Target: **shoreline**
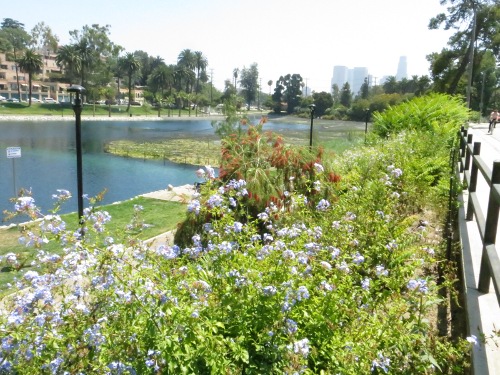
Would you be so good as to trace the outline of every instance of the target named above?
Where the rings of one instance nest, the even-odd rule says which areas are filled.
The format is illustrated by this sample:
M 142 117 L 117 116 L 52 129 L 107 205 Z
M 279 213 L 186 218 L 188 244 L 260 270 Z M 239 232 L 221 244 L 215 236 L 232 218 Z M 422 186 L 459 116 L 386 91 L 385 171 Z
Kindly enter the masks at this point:
M 81 121 L 178 121 L 201 120 L 215 120 L 219 121 L 224 119 L 224 115 L 215 114 L 210 115 L 196 116 L 183 116 L 179 117 L 175 116 L 169 116 L 146 115 L 124 116 L 114 116 L 110 117 L 106 115 L 96 115 L 98 116 L 89 115 L 81 116 Z M 0 122 L 13 121 L 75 121 L 75 115 L 58 116 L 60 115 L 4 115 L 0 114 Z
M 163 121 L 167 122 L 172 121 L 186 121 L 207 120 L 222 121 L 227 117 L 223 114 L 213 113 L 210 114 L 204 113 L 197 116 L 191 116 L 161 115 L 159 118 L 156 114 L 146 115 L 114 115 L 110 117 L 106 114 L 96 115 L 81 115 L 81 121 Z M 0 122 L 14 121 L 75 121 L 75 116 L 73 113 L 62 116 L 58 114 L 35 114 L 31 115 L 13 114 L 0 114 Z M 249 119 L 254 118 L 267 117 L 270 121 L 277 122 L 282 122 L 300 124 L 309 124 L 309 119 L 288 115 L 279 115 L 267 112 L 244 113 Z M 334 122 L 336 120 L 329 120 L 315 119 L 318 124 L 323 122 L 328 123 Z

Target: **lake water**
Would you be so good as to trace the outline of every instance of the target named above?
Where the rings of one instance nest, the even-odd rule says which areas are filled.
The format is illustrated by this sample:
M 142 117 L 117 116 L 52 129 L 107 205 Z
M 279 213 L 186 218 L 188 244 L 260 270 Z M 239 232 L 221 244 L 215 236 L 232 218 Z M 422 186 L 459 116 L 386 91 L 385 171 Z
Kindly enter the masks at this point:
M 113 156 L 104 152 L 104 145 L 109 141 L 121 139 L 144 141 L 171 139 L 175 142 L 176 138 L 188 135 L 200 137 L 214 133 L 210 120 L 188 120 L 176 121 L 171 119 L 167 121 L 82 121 L 83 177 L 83 192 L 91 197 L 107 188 L 104 203 L 110 203 L 131 198 L 137 195 L 166 188 L 168 184 L 178 186 L 198 182 L 195 172 L 199 167 L 160 161 L 130 159 Z M 20 188 L 31 189 L 37 205 L 46 213 L 53 203 L 51 196 L 59 189 L 69 190 L 74 196 L 64 206 L 62 212 L 77 211 L 76 191 L 77 193 L 75 125 L 72 121 L 45 121 L 0 121 L 0 211 L 13 210 L 13 204 L 9 201 Z M 265 129 L 281 132 L 291 127 L 306 134 L 309 128 L 307 124 L 292 125 L 268 122 Z M 21 158 L 7 158 L 7 147 L 21 147 Z

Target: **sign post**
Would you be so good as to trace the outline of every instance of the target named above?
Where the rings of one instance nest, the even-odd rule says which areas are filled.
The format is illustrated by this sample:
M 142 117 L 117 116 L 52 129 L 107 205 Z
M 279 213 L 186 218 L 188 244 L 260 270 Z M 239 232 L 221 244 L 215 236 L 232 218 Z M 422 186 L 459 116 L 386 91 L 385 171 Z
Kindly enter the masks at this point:
M 12 160 L 13 180 L 14 197 L 15 196 L 17 196 L 16 183 L 16 182 L 15 159 L 21 157 L 21 147 L 8 147 L 6 150 L 7 158 L 13 159 Z

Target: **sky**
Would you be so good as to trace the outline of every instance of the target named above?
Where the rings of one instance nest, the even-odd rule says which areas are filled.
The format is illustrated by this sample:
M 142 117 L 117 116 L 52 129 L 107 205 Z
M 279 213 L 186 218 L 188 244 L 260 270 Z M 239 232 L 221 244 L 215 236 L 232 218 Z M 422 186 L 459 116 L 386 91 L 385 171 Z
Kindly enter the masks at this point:
M 267 92 L 269 80 L 276 81 L 282 75 L 298 73 L 306 80 L 309 90 L 330 92 L 333 66 L 367 67 L 369 74 L 378 79 L 396 73 L 400 56 L 407 56 L 408 76 L 429 74 L 429 65 L 425 55 L 439 51 L 446 46 L 450 33 L 442 30 L 428 30 L 429 19 L 447 10 L 436 0 L 206 0 L 89 0 L 83 1 L 25 0 L 19 4 L 15 1 L 2 1 L 0 19 L 11 18 L 24 24 L 27 32 L 42 21 L 58 36 L 62 45 L 71 43 L 69 30 L 81 30 L 84 25 L 110 25 L 110 40 L 124 48 L 125 52 L 144 51 L 150 55 L 162 57 L 167 64 L 176 64 L 179 53 L 184 49 L 203 52 L 208 61 L 208 73 L 212 75 L 214 86 L 222 90 L 226 79 L 232 79 L 234 69 L 249 68 L 252 63 L 257 63 L 262 91 Z

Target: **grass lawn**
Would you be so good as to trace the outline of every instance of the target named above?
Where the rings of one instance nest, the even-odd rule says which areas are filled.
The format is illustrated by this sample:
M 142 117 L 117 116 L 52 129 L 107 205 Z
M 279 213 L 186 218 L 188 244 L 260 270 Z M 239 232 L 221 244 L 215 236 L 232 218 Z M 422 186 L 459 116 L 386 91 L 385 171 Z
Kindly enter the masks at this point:
M 126 234 L 126 226 L 130 223 L 133 216 L 135 204 L 143 207 L 139 218 L 145 223 L 152 225 L 139 233 L 127 232 L 128 234 L 135 235 L 140 239 L 145 240 L 171 230 L 176 229 L 177 225 L 185 218 L 186 210 L 186 205 L 181 203 L 142 197 L 138 197 L 133 199 L 116 204 L 102 206 L 101 209 L 107 211 L 112 216 L 112 220 L 107 226 L 108 231 L 113 234 L 118 233 Z M 37 228 L 37 223 L 31 223 L 26 225 L 0 230 L 0 257 L 10 252 L 22 255 L 26 265 L 24 270 L 27 270 L 36 253 L 35 249 L 19 244 L 18 240 L 21 235 L 21 230 L 27 230 L 31 227 Z M 5 284 L 13 281 L 17 273 L 6 266 L 4 262 L 0 262 L 0 296 L 2 295 Z M 69 230 L 76 230 L 78 226 L 77 213 L 71 213 L 69 214 L 61 215 Z M 44 246 L 44 250 L 55 253 L 62 253 L 62 248 L 57 242 L 51 242 Z
M 32 103 L 31 107 L 25 102 L 20 103 L 0 102 L 0 115 L 25 116 L 54 116 L 61 117 L 72 116 L 74 112 L 70 103 L 57 103 L 53 104 L 37 103 Z M 82 116 L 91 116 L 102 117 L 106 116 L 116 117 L 143 116 L 158 117 L 158 110 L 149 105 L 137 106 L 131 106 L 129 112 L 126 111 L 127 105 L 114 105 L 110 106 L 104 105 L 98 105 L 84 104 L 82 112 Z M 191 111 L 190 115 L 188 109 L 181 110 L 181 117 L 190 116 L 195 117 L 195 111 Z M 176 110 L 171 110 L 171 117 L 178 117 L 180 111 Z M 161 109 L 160 116 L 168 116 L 168 109 Z

